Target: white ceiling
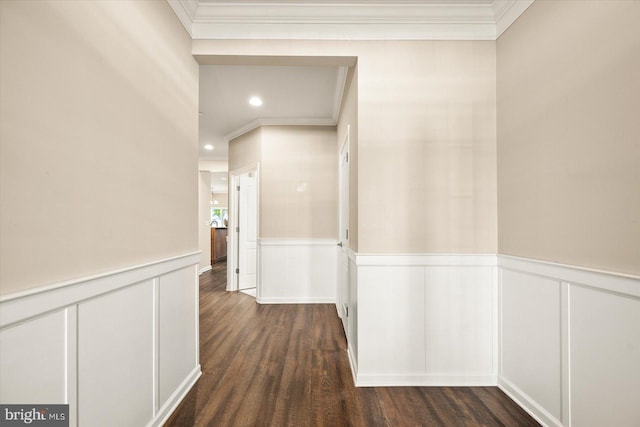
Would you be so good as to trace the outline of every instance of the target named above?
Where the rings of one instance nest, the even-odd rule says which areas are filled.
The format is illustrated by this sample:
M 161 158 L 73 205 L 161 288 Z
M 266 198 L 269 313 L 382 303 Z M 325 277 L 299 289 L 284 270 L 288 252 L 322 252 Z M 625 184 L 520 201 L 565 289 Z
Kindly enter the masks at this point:
M 200 70 L 200 115 L 199 120 L 200 160 L 226 159 L 228 154 L 228 141 L 260 125 L 277 124 L 291 125 L 300 124 L 335 125 L 343 92 L 347 67 L 314 66 L 261 66 L 201 65 Z M 253 107 L 248 102 L 251 96 L 259 96 L 263 101 L 262 107 Z M 203 149 L 206 144 L 212 144 L 215 148 L 211 152 Z
M 228 176 L 227 172 L 211 172 L 211 182 L 210 189 L 211 187 L 211 192 L 216 193 L 228 193 Z

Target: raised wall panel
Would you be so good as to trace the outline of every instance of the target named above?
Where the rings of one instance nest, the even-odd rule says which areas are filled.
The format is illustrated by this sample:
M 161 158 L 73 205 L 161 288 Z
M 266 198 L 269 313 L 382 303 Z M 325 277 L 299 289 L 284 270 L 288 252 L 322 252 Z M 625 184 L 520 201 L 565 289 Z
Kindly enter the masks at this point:
M 562 418 L 561 407 L 561 336 L 560 281 L 524 273 L 502 269 L 501 292 L 501 334 L 502 377 L 527 395 L 558 420 Z
M 78 318 L 79 325 L 78 330 L 79 346 L 78 350 L 79 424 L 83 426 L 145 426 L 153 417 L 153 370 L 154 356 L 153 333 L 153 320 L 154 298 L 152 281 L 146 281 L 80 304 Z
M 425 286 L 426 348 L 426 373 L 434 375 L 475 375 L 484 376 L 488 374 L 497 375 L 493 370 L 493 346 L 494 332 L 493 320 L 495 304 L 493 292 L 492 267 L 426 267 Z
M 425 375 L 425 337 L 424 268 L 399 266 L 395 267 L 359 267 L 358 272 L 358 376 L 367 375 Z
M 571 285 L 569 291 L 570 311 L 571 420 L 573 426 L 640 426 L 640 406 L 639 401 L 640 373 L 640 298 L 607 292 L 597 289 Z
M 257 302 L 262 303 L 336 303 L 336 285 L 337 269 L 336 244 L 335 240 L 317 239 L 301 239 L 295 240 L 263 239 L 259 241 L 260 255 L 260 271 Z
M 198 253 L 191 253 L 81 279 L 60 283 L 19 294 L 3 296 L 0 300 L 0 403 L 66 403 L 70 405 L 69 426 L 132 425 L 160 426 L 167 419 L 201 374 L 197 353 L 198 344 L 197 299 L 197 273 Z
M 197 365 L 197 343 L 195 326 L 197 322 L 196 301 L 197 301 L 196 284 L 192 267 L 188 267 L 162 276 L 158 279 L 158 287 L 159 301 L 158 305 L 159 335 L 159 402 L 161 407 Z
M 501 358 L 502 367 L 498 383 L 501 388 L 544 425 L 557 426 L 640 426 L 640 406 L 636 403 L 640 379 L 640 278 L 548 262 L 502 255 L 498 260 L 501 274 L 500 293 L 502 316 L 499 323 L 502 333 Z
M 59 404 L 69 403 L 67 399 L 67 378 L 65 370 L 67 362 L 66 354 L 67 348 L 67 326 L 65 309 L 0 330 L 0 403 L 6 404 L 44 403 Z

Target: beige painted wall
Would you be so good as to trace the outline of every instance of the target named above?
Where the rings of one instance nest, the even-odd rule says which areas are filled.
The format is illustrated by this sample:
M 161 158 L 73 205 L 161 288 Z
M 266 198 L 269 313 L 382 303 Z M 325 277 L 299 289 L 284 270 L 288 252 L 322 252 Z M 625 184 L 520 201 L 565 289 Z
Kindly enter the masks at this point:
M 262 126 L 262 151 L 260 175 L 261 189 L 260 198 L 261 210 L 260 235 L 265 238 L 337 238 L 337 202 L 338 198 L 337 177 L 338 160 L 336 146 L 336 127 L 286 126 Z
M 259 163 L 260 162 L 261 154 L 262 128 L 257 128 L 229 142 L 229 153 L 228 157 L 229 161 L 228 166 L 230 172 Z
M 228 193 L 211 193 L 211 201 L 217 200 L 218 204 L 211 205 L 214 207 L 217 208 L 228 208 L 229 206 L 228 197 Z
M 199 269 L 201 270 L 210 266 L 211 266 L 211 229 L 210 225 L 211 211 L 211 173 L 208 171 L 199 171 L 199 180 L 198 184 L 199 200 L 199 245 L 201 252 Z
M 363 253 L 495 253 L 497 249 L 496 154 L 496 55 L 494 42 L 398 41 L 363 41 L 193 40 L 193 53 L 204 63 L 207 55 L 349 56 L 358 58 L 358 106 L 357 183 L 358 187 L 357 232 L 358 252 Z M 394 194 L 394 201 L 383 200 L 379 194 Z
M 498 40 L 498 113 L 499 253 L 507 254 L 638 275 L 640 271 L 640 27 L 640 2 L 634 1 L 536 1 Z
M 197 172 L 198 90 L 198 66 L 191 55 L 191 40 L 166 2 L 40 2 L 0 1 L 0 253 L 0 293 L 5 294 L 178 255 L 198 250 Z
M 349 197 L 350 201 L 349 206 L 349 247 L 356 252 L 358 251 L 358 143 L 358 74 L 357 65 L 350 69 L 347 79 L 343 101 L 337 125 L 338 144 L 337 148 L 339 153 L 345 141 L 348 130 L 349 134 Z

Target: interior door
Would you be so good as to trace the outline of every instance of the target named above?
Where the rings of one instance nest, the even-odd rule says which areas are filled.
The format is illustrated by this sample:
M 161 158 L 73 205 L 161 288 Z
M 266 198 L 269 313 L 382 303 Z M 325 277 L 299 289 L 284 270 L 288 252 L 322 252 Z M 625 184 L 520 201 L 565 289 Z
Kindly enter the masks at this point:
M 338 313 L 342 320 L 345 333 L 347 333 L 347 322 L 349 314 L 349 260 L 348 256 L 349 238 L 349 131 L 347 131 L 347 135 L 340 151 L 339 180 L 339 234 L 338 238 L 339 242 L 338 261 L 338 287 L 337 291 Z
M 251 172 L 240 176 L 238 211 L 239 212 L 238 231 L 238 290 L 256 288 L 257 257 L 257 181 L 255 172 Z

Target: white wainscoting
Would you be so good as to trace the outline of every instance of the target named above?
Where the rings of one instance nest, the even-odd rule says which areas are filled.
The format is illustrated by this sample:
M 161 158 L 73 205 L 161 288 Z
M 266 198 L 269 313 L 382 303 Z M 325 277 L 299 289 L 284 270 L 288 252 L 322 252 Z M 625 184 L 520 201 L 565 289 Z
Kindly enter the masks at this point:
M 497 380 L 497 284 L 495 255 L 356 255 L 357 273 L 357 360 L 356 385 L 363 386 L 495 385 Z
M 498 259 L 500 274 L 500 365 L 498 385 L 542 424 L 549 426 L 640 426 L 640 406 L 637 401 L 640 381 L 640 278 L 533 260 L 500 255 Z
M 259 270 L 257 295 L 256 302 L 264 304 L 304 303 L 336 303 L 337 251 L 337 241 L 330 239 L 260 239 L 258 243 L 259 249 Z
M 70 426 L 162 425 L 201 374 L 198 356 L 198 272 L 199 252 L 185 255 L 96 276 L 4 296 L 0 301 L 0 400 L 2 404 L 20 403 L 70 404 Z

